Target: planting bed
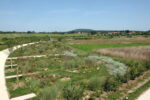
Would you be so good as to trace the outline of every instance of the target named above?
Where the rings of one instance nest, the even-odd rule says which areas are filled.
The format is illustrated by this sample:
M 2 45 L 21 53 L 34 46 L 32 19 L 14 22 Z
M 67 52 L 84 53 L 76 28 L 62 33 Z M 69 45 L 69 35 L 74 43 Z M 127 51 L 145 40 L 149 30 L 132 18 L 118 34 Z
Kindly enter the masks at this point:
M 140 61 L 134 60 L 130 57 L 128 57 L 132 59 L 127 59 L 115 57 L 104 56 L 97 54 L 93 53 L 88 50 L 92 50 L 96 47 L 92 47 L 89 49 L 79 49 L 84 45 L 80 45 L 80 48 L 79 47 L 66 44 L 59 41 L 53 40 L 55 41 L 43 42 L 16 50 L 15 52 L 11 54 L 11 57 L 38 55 L 46 55 L 48 56 L 37 58 L 24 58 L 14 59 L 12 63 L 18 65 L 11 67 L 13 68 L 9 67 L 5 69 L 6 73 L 6 76 L 21 74 L 25 76 L 17 78 L 11 79 L 7 79 L 7 85 L 11 98 L 23 95 L 30 93 L 34 93 L 38 96 L 32 99 L 33 100 L 77 100 L 84 99 L 84 100 L 88 99 L 93 100 L 103 98 L 107 100 L 114 100 L 111 97 L 107 98 L 107 93 L 111 93 L 115 91 L 118 91 L 118 87 L 122 84 L 134 79 L 142 74 L 145 70 L 149 70 L 149 63 Z M 138 46 L 142 44 L 136 44 L 132 45 L 128 44 L 113 44 L 111 47 L 132 46 Z M 5 63 L 8 65 L 11 64 L 9 60 Z M 110 48 L 111 45 L 106 45 L 105 48 Z M 146 43 L 141 45 L 147 45 Z M 59 56 L 55 56 L 56 53 Z

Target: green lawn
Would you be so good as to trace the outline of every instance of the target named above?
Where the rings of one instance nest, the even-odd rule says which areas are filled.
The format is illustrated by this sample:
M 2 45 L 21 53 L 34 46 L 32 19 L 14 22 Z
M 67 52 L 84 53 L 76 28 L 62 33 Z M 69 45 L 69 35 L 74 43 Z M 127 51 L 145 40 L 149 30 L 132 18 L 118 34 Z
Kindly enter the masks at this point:
M 150 43 L 139 43 L 141 44 L 137 43 L 139 44 L 76 44 L 70 45 L 71 47 L 82 50 L 87 51 L 93 50 L 94 49 L 107 48 L 111 48 L 124 47 L 138 46 L 145 46 L 150 45 Z
M 3 50 L 7 48 L 7 46 L 5 45 L 0 45 L 0 50 Z

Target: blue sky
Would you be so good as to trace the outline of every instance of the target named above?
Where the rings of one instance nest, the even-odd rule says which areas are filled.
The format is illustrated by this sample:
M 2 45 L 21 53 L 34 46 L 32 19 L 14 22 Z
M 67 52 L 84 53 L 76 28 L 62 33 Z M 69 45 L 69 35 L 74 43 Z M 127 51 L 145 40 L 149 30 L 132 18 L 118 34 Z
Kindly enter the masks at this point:
M 83 28 L 101 30 L 123 30 L 127 29 L 134 30 L 150 30 L 150 0 L 0 0 L 0 30 L 5 31 L 26 31 L 30 30 L 39 31 L 66 31 L 74 29 Z

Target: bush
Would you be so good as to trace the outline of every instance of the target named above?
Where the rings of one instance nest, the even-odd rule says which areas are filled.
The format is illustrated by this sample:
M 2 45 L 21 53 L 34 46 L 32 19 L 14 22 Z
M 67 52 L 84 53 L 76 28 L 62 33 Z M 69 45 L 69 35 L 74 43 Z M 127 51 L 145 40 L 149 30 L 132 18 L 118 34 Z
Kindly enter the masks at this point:
M 29 88 L 32 88 L 34 92 L 38 91 L 38 89 L 40 86 L 40 81 L 38 80 L 32 79 L 34 80 L 31 80 L 27 82 L 27 86 L 29 86 Z
M 116 91 L 117 87 L 118 87 L 118 83 L 116 82 L 117 81 L 113 79 L 115 78 L 111 78 L 109 77 L 104 81 L 103 86 L 104 91 L 108 92 L 109 91 Z
M 70 61 L 66 61 L 61 65 L 67 69 L 70 69 L 77 68 L 77 65 L 75 61 L 73 60 L 68 60 Z
M 81 100 L 83 95 L 83 88 L 78 85 L 73 84 L 75 85 L 73 85 L 72 83 L 70 84 L 65 86 L 63 90 L 63 94 L 64 98 L 66 98 L 68 100 Z
M 99 83 L 101 83 L 99 79 L 98 78 L 95 78 L 91 79 L 88 85 L 88 88 L 93 91 L 98 90 L 101 88 L 101 84 Z
M 97 66 L 96 62 L 100 60 L 97 56 L 88 56 L 85 60 L 86 65 L 89 67 L 97 67 Z
M 149 66 L 149 65 L 145 63 L 145 64 L 142 62 L 141 62 L 134 60 L 126 60 L 124 61 L 128 67 L 128 69 L 125 75 L 125 77 L 127 81 L 131 79 L 133 80 L 134 79 L 140 75 L 143 73 L 141 72 L 144 72 Z
M 137 64 L 136 62 L 134 66 L 134 64 L 129 68 L 130 74 L 130 79 L 134 79 L 140 75 L 142 74 L 142 71 L 143 73 L 145 69 L 143 65 L 137 62 Z
M 150 63 L 148 62 L 146 62 L 144 66 L 145 66 L 146 69 L 150 69 Z
M 40 100 L 56 100 L 57 96 L 58 90 L 56 86 L 52 86 L 54 87 L 48 87 L 44 88 L 40 95 L 41 95 L 40 98 Z
M 117 74 L 115 77 L 116 80 L 120 83 L 126 83 L 127 81 L 127 74 L 123 75 Z

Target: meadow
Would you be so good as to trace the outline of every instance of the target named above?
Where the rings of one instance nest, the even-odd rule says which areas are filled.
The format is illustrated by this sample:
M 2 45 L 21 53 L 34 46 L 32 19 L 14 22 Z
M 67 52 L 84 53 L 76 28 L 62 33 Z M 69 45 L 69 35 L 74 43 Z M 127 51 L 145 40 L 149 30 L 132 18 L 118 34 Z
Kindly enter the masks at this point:
M 131 97 L 127 92 L 131 90 L 135 85 L 140 83 L 148 78 L 150 74 L 146 72 L 150 69 L 149 61 L 135 59 L 130 55 L 136 52 L 138 56 L 145 54 L 147 56 L 149 53 L 149 47 L 150 43 L 149 41 L 149 37 L 138 36 L 134 37 L 115 37 L 110 39 L 109 37 L 100 37 L 92 36 L 87 39 L 82 35 L 76 35 L 62 36 L 60 35 L 52 37 L 53 36 L 44 36 L 39 33 L 39 36 L 26 38 L 20 37 L 14 37 L 15 39 L 19 39 L 20 43 L 15 42 L 12 46 L 11 44 L 10 47 L 17 44 L 33 42 L 38 41 L 42 41 L 36 44 L 21 48 L 15 51 L 11 54 L 9 58 L 16 57 L 20 57 L 20 58 L 11 60 L 7 60 L 6 65 L 16 64 L 12 67 L 5 67 L 5 74 L 6 76 L 23 74 L 23 77 L 18 77 L 11 79 L 6 79 L 8 90 L 10 94 L 10 98 L 16 97 L 30 93 L 34 93 L 38 96 L 30 100 L 91 100 L 120 100 L 121 96 L 123 99 L 127 96 Z M 31 56 L 34 55 L 45 55 L 47 56 L 37 58 L 35 57 L 25 58 L 21 58 L 23 56 Z M 128 57 L 118 56 L 119 52 L 121 52 L 125 54 L 129 53 Z M 108 50 L 111 54 L 105 54 L 99 51 L 102 50 Z M 132 95 L 135 94 L 135 98 L 140 94 L 133 91 Z M 147 85 L 142 88 L 140 93 L 148 87 Z M 94 51 L 98 50 L 98 52 Z M 149 58 L 145 58 L 146 60 Z M 143 76 L 143 78 L 140 77 Z
M 150 45 L 150 43 L 136 43 L 132 44 L 134 43 L 131 43 L 127 44 L 74 44 L 70 45 L 71 47 L 86 51 L 90 51 L 95 49 L 108 48 L 112 48 L 125 47 L 130 47 L 141 46 L 145 46 Z

